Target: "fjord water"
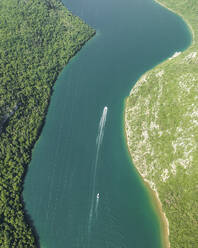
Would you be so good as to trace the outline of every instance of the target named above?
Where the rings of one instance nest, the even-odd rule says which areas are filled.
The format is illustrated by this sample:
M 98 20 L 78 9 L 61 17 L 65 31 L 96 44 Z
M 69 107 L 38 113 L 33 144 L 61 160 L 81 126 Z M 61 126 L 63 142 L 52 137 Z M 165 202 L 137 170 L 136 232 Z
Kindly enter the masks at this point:
M 62 72 L 57 80 L 42 133 L 34 149 L 30 166 L 25 180 L 24 191 L 24 198 L 27 210 L 39 235 L 41 248 L 162 248 L 160 236 L 159 220 L 151 205 L 149 196 L 142 182 L 133 166 L 128 153 L 124 136 L 123 114 L 124 110 L 124 100 L 129 93 L 133 85 L 140 75 L 177 51 L 183 50 L 189 45 L 191 37 L 187 28 L 182 19 L 150 0 L 65 0 L 64 3 L 74 14 L 79 16 L 96 29 L 97 33 L 70 62 Z

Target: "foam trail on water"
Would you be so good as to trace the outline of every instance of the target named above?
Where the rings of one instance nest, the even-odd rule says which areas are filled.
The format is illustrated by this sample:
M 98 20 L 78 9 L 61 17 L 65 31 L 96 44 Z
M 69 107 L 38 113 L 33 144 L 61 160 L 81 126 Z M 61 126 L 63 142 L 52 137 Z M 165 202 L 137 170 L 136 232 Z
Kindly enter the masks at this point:
M 96 177 L 98 162 L 99 154 L 101 145 L 103 140 L 105 124 L 106 124 L 106 119 L 108 110 L 109 109 L 105 106 L 103 110 L 102 117 L 101 117 L 98 129 L 98 135 L 96 141 L 96 157 L 94 165 L 93 176 L 92 192 L 91 197 L 91 205 L 89 214 L 88 229 L 88 235 L 90 234 L 92 223 L 93 214 L 94 210 L 94 205 L 96 204 L 95 210 L 96 216 L 97 218 L 97 211 L 98 207 L 99 199 L 96 194 L 95 189 Z
M 99 192 L 96 197 L 96 202 L 95 211 L 96 219 L 98 215 L 98 211 L 99 199 Z
M 96 141 L 97 147 L 97 156 L 100 148 L 100 146 L 101 144 L 103 139 L 104 133 L 104 128 L 106 123 L 106 119 L 108 108 L 105 106 L 103 110 L 103 112 L 102 116 L 100 120 L 97 139 Z

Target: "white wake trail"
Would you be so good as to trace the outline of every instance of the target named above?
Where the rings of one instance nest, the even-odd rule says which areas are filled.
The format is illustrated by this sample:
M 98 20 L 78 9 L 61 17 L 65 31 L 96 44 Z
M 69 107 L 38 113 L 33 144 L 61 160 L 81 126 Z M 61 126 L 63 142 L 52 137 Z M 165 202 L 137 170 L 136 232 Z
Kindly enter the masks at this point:
M 96 178 L 98 162 L 99 154 L 101 145 L 103 140 L 105 124 L 106 124 L 106 119 L 108 110 L 109 109 L 105 106 L 101 117 L 98 129 L 98 135 L 96 141 L 96 157 L 94 165 L 93 178 L 92 190 L 91 199 L 91 205 L 89 214 L 88 229 L 88 235 L 90 234 L 92 223 L 93 214 L 94 210 L 94 205 L 95 207 L 95 212 L 97 218 L 97 213 L 98 205 L 99 201 L 98 194 L 96 196 L 95 186 L 96 182 Z M 96 203 L 96 207 L 95 205 Z
M 97 165 L 99 152 L 100 150 L 100 146 L 101 146 L 104 134 L 104 126 L 105 128 L 107 114 L 108 108 L 105 106 L 103 110 L 103 112 L 102 116 L 100 120 L 99 126 L 97 139 L 96 140 L 97 150 L 95 164 L 95 168 Z
M 97 219 L 98 213 L 99 199 L 99 192 L 96 197 L 96 200 L 95 213 Z

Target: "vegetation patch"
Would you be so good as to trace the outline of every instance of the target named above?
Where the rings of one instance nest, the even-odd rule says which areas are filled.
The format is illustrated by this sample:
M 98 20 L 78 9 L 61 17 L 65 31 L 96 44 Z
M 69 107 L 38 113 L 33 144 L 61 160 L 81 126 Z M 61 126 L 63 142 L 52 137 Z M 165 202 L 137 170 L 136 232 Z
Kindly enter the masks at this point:
M 158 192 L 164 211 L 168 219 L 170 232 L 169 237 L 171 248 L 196 248 L 198 244 L 198 155 L 198 42 L 197 38 L 198 34 L 198 7 L 197 0 L 158 0 L 163 4 L 183 17 L 191 27 L 193 32 L 193 43 L 185 52 L 177 53 L 168 60 L 144 74 L 136 84 L 126 102 L 125 117 L 125 125 L 128 145 L 134 164 L 140 173 L 149 183 L 151 188 Z
M 31 158 L 31 151 L 40 133 L 44 120 L 52 91 L 53 85 L 63 67 L 67 64 L 70 58 L 81 48 L 83 44 L 95 34 L 94 30 L 84 23 L 77 17 L 73 16 L 63 5 L 59 0 L 1 0 L 0 3 L 0 247 L 7 248 L 13 247 L 20 248 L 26 248 L 36 247 L 37 243 L 30 225 L 24 212 L 24 208 L 22 198 L 22 186 L 26 170 Z

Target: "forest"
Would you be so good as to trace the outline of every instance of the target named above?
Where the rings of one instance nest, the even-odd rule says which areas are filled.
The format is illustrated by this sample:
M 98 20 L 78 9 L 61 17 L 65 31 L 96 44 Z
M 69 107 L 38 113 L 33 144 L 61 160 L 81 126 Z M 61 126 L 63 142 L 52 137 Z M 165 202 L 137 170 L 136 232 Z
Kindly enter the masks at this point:
M 83 45 L 87 41 L 95 34 L 95 31 L 86 24 L 79 18 L 71 14 L 59 0 L 1 0 L 0 3 L 0 196 L 0 247 L 7 248 L 13 247 L 22 248 L 39 247 L 39 242 L 30 220 L 25 212 L 25 208 L 22 197 L 23 184 L 24 178 L 30 162 L 32 149 L 41 132 L 43 126 L 54 84 L 61 70 Z

